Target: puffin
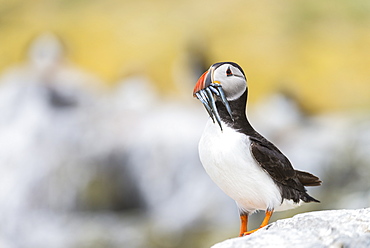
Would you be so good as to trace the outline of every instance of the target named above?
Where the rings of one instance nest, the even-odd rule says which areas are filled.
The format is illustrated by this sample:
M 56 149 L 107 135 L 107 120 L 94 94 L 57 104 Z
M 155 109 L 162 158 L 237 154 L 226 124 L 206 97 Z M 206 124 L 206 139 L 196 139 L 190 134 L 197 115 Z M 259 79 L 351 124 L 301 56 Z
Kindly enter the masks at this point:
M 240 229 L 239 236 L 248 235 L 268 225 L 270 219 L 274 211 L 283 211 L 295 208 L 304 203 L 319 201 L 308 194 L 305 186 L 319 186 L 322 182 L 318 177 L 310 173 L 294 169 L 286 156 L 272 143 L 254 129 L 247 118 L 246 109 L 248 94 L 248 88 L 246 76 L 242 68 L 236 62 L 220 62 L 211 65 L 209 69 L 200 76 L 193 90 L 193 97 L 197 98 L 204 106 L 210 117 L 207 123 L 199 142 L 199 154 L 200 160 L 206 172 L 218 187 L 236 202 L 240 217 Z M 259 210 L 265 211 L 265 216 L 259 228 L 248 231 L 248 216 Z

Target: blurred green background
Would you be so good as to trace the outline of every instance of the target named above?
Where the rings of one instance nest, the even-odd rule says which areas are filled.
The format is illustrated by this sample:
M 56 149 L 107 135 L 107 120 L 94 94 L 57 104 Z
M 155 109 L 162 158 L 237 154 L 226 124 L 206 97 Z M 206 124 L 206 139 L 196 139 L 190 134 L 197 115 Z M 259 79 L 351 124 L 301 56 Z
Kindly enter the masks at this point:
M 0 0 L 0 70 L 24 59 L 24 51 L 31 38 L 43 31 L 53 31 L 63 39 L 68 50 L 68 58 L 78 65 L 98 75 L 108 84 L 112 84 L 124 76 L 133 72 L 139 72 L 147 74 L 163 93 L 176 94 L 179 89 L 174 82 L 181 81 L 178 71 L 187 66 L 184 57 L 192 52 L 202 53 L 206 64 L 228 60 L 236 61 L 243 66 L 248 76 L 253 92 L 250 98 L 253 102 L 262 95 L 266 95 L 284 85 L 295 91 L 307 108 L 313 111 L 338 110 L 355 108 L 368 109 L 370 105 L 370 66 L 370 2 L 365 0 L 311 1 L 274 1 L 270 0 L 256 1 L 195 1 L 170 1 L 166 0 L 150 1 L 143 0 L 131 1 L 108 0 L 104 1 L 64 0 L 44 1 Z

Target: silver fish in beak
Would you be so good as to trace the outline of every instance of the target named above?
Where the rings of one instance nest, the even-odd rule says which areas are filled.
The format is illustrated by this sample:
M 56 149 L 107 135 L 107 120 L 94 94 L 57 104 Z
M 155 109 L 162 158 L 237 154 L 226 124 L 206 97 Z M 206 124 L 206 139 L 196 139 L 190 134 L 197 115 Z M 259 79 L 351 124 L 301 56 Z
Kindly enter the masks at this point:
M 222 131 L 223 130 L 219 113 L 216 104 L 216 100 L 220 100 L 223 104 L 232 120 L 233 120 L 232 112 L 229 104 L 227 100 L 224 92 L 220 83 L 212 80 L 213 76 L 214 68 L 212 67 L 202 75 L 198 80 L 193 91 L 193 96 L 197 98 L 197 99 L 201 101 L 212 120 L 215 122 L 215 118 Z

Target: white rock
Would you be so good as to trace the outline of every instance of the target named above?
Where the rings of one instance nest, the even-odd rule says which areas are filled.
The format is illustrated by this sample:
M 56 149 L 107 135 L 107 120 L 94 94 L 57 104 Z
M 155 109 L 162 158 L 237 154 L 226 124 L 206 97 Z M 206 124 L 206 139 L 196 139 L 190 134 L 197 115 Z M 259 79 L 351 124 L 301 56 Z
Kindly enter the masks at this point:
M 273 223 L 251 235 L 239 238 L 230 239 L 212 246 L 212 248 L 221 248 L 272 247 L 301 247 L 305 248 L 312 247 L 354 247 L 359 248 L 364 247 L 370 247 L 370 208 L 365 209 L 351 210 L 335 210 L 311 212 L 297 215 L 288 219 L 279 220 Z

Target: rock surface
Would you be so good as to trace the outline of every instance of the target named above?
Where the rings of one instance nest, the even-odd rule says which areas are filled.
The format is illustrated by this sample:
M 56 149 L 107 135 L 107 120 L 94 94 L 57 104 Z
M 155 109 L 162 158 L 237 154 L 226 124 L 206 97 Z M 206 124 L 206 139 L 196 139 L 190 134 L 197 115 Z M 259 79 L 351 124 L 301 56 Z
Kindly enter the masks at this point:
M 370 247 L 370 208 L 365 209 L 349 210 L 335 210 L 311 212 L 297 215 L 288 219 L 279 220 L 273 223 L 251 235 L 239 238 L 235 238 L 227 240 L 212 246 L 212 248 L 228 248 L 265 247 L 313 247 L 317 248 L 324 247 L 352 247 L 361 248 Z

